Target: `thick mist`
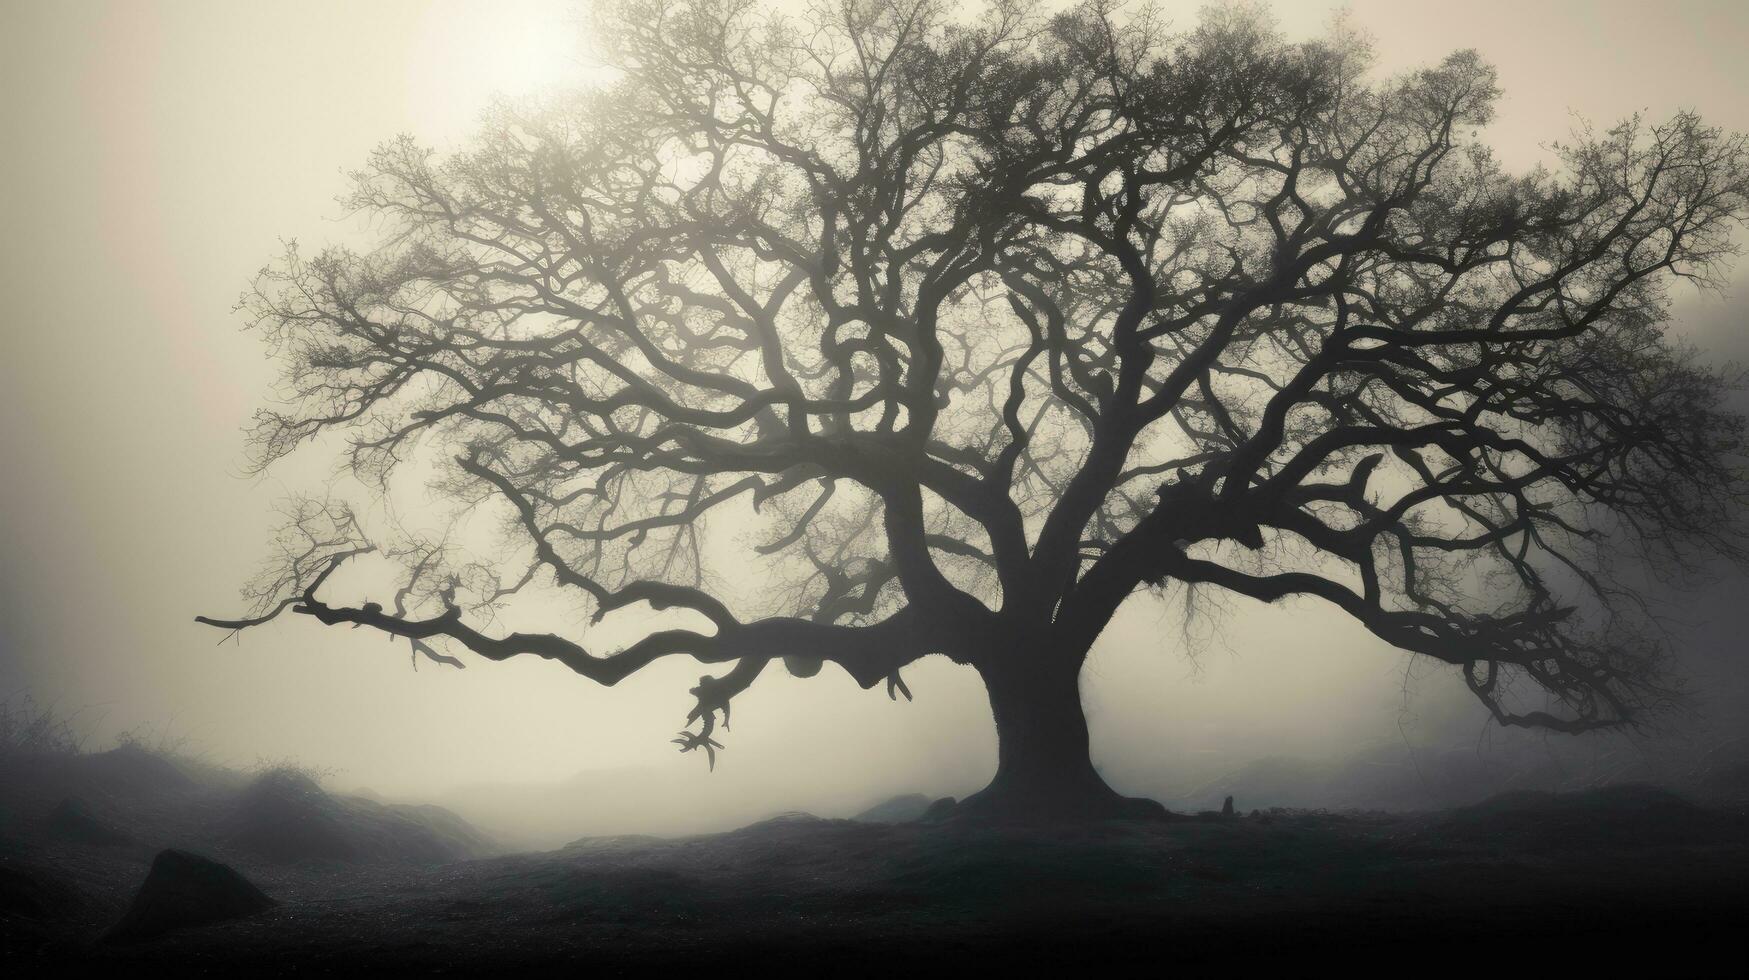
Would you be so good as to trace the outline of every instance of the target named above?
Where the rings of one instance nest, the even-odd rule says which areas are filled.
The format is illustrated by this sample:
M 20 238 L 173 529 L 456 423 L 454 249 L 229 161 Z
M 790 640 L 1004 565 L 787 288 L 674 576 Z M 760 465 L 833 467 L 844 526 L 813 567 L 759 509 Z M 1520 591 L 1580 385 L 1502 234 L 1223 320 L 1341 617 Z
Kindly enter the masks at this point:
M 287 621 L 222 644 L 192 616 L 227 612 L 264 551 L 276 498 L 321 485 L 325 462 L 297 458 L 263 478 L 243 478 L 242 428 L 275 372 L 231 308 L 240 290 L 285 241 L 368 243 L 373 230 L 344 216 L 332 199 L 372 146 L 403 131 L 440 148 L 458 146 L 494 91 L 516 97 L 589 79 L 580 18 L 569 3 L 116 3 L 7 5 L 0 17 L 4 91 L 5 297 L 0 389 L 0 696 L 28 694 L 69 714 L 99 747 L 126 732 L 158 734 L 214 761 L 244 767 L 289 760 L 324 772 L 333 787 L 449 804 L 519 842 L 551 843 L 592 832 L 679 832 L 730 827 L 787 809 L 846 815 L 894 794 L 961 795 L 982 785 L 995 765 L 994 729 L 978 678 L 938 657 L 906 673 L 916 701 L 896 704 L 833 669 L 805 682 L 772 670 L 736 701 L 734 736 L 714 771 L 667 743 L 684 717 L 697 665 L 665 662 L 606 690 L 542 660 L 418 667 L 380 636 Z M 1748 734 L 1749 668 L 1738 654 L 1749 617 L 1741 574 L 1723 569 L 1713 587 L 1671 598 L 1696 712 L 1636 741 L 1499 734 L 1445 666 L 1412 660 L 1311 599 L 1270 605 L 1204 593 L 1133 597 L 1101 638 L 1082 681 L 1098 765 L 1116 788 L 1193 807 L 1255 760 L 1382 758 L 1432 770 L 1453 752 L 1541 752 L 1569 773 L 1604 755 L 1631 752 L 1654 773 L 1677 773 L 1710 747 Z M 1580 116 L 1604 124 L 1636 110 L 1655 118 L 1690 107 L 1716 126 L 1749 131 L 1749 71 L 1740 58 L 1749 12 L 1739 3 L 1473 3 L 1455 16 L 1447 3 L 1347 3 L 1391 71 L 1473 45 L 1498 66 L 1505 95 L 1487 138 L 1511 168 L 1531 168 Z M 1682 295 L 1681 330 L 1720 360 L 1749 359 L 1741 305 L 1749 271 L 1740 264 L 1728 295 Z M 1309 1 L 1277 10 L 1290 36 L 1322 31 L 1337 4 Z M 1167 10 L 1189 21 L 1197 5 L 1171 2 Z M 1450 802 L 1431 790 L 1406 805 Z

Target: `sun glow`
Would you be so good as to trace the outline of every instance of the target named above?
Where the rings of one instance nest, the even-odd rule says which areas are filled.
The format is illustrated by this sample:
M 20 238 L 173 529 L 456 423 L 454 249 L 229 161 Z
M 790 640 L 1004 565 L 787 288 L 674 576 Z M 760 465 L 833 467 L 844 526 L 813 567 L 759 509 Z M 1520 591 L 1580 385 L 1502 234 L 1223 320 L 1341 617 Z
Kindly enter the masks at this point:
M 587 48 L 588 17 L 585 5 L 572 0 L 517 0 L 500 4 L 461 3 L 454 0 L 436 0 L 420 10 L 411 26 L 406 65 L 406 90 L 419 115 L 448 130 L 470 130 L 480 111 L 496 97 L 523 99 L 554 89 L 578 87 L 600 80 L 607 72 L 591 60 Z

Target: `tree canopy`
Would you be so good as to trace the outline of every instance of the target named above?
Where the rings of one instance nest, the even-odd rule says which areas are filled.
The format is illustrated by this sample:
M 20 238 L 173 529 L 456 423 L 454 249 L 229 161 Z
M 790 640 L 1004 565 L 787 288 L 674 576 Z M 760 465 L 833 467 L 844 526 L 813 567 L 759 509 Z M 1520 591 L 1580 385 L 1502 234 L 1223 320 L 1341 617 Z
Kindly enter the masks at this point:
M 329 432 L 345 435 L 344 466 L 372 486 L 416 464 L 449 501 L 504 517 L 500 545 L 468 561 L 449 543 L 372 528 L 337 500 L 297 502 L 246 618 L 206 622 L 242 629 L 289 610 L 408 638 L 417 655 L 545 656 L 606 685 L 666 656 L 721 666 L 699 683 L 681 748 L 711 748 L 732 699 L 776 659 L 804 677 L 834 663 L 863 685 L 904 694 L 903 667 L 940 653 L 995 679 L 1027 660 L 1078 665 L 1120 604 L 1137 591 L 1180 583 L 1259 598 L 1316 597 L 1396 647 L 1455 665 L 1500 722 L 1577 730 L 1635 721 L 1671 692 L 1657 644 L 1638 623 L 1634 585 L 1608 573 L 1623 548 L 1664 568 L 1742 549 L 1743 423 L 1725 401 L 1731 381 L 1669 335 L 1670 284 L 1715 283 L 1746 210 L 1749 146 L 1687 114 L 1574 133 L 1551 168 L 1510 174 L 1480 139 L 1498 94 L 1494 70 L 1472 51 L 1397 77 L 1378 78 L 1359 35 L 1290 42 L 1251 9 L 1219 6 L 1182 30 L 1148 10 L 1089 3 L 1053 12 L 1016 0 L 980 6 L 833 0 L 788 17 L 739 0 L 630 0 L 602 15 L 600 45 L 618 79 L 592 90 L 495 110 L 468 149 L 442 156 L 405 137 L 383 145 L 356 175 L 348 204 L 386 229 L 375 251 L 291 252 L 264 272 L 243 305 L 284 366 L 285 407 L 259 414 L 252 437 L 262 467 Z M 581 636 L 497 631 L 491 612 L 526 588 L 552 585 L 576 597 L 596 620 L 640 603 L 670 613 L 660 628 L 616 651 L 589 649 Z M 366 554 L 384 576 L 376 602 L 345 604 L 325 592 L 331 572 Z M 709 557 L 719 539 L 740 550 L 730 566 Z

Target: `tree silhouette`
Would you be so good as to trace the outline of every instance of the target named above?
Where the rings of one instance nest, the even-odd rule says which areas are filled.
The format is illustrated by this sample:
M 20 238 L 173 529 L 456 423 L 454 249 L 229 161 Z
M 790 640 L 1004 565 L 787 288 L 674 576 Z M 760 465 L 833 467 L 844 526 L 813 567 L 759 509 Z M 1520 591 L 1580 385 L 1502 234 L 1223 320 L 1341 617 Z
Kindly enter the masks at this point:
M 247 618 L 200 621 L 237 630 L 291 611 L 409 639 L 416 658 L 455 644 L 493 661 L 532 653 L 608 686 L 660 658 L 684 655 L 727 670 L 701 679 L 680 745 L 714 754 L 733 699 L 776 659 L 802 677 L 835 663 L 863 686 L 906 694 L 901 668 L 938 653 L 978 671 L 1000 735 L 998 772 L 967 809 L 1068 817 L 1132 811 L 1092 768 L 1077 679 L 1090 646 L 1128 595 L 1145 588 L 1213 586 L 1266 601 L 1309 595 L 1345 612 L 1392 645 L 1454 665 L 1501 723 L 1574 731 L 1635 722 L 1670 698 L 1663 661 L 1641 625 L 1632 578 L 1608 574 L 1623 549 L 1663 570 L 1741 548 L 1742 420 L 1724 404 L 1729 384 L 1664 332 L 1670 282 L 1714 283 L 1749 191 L 1746 143 L 1687 116 L 1576 134 L 1553 171 L 1509 175 L 1475 136 L 1496 98 L 1495 73 L 1472 52 L 1388 81 L 1372 81 L 1364 39 L 1287 43 L 1253 12 L 1218 8 L 1187 32 L 1097 2 L 1051 16 L 1005 1 L 968 15 L 942 3 L 829 2 L 790 20 L 734 0 L 636 0 L 607 13 L 601 29 L 618 81 L 535 109 L 498 108 L 471 149 L 442 160 L 405 137 L 382 146 L 358 175 L 350 203 L 389 230 L 376 252 L 287 253 L 243 301 L 286 368 L 286 410 L 259 413 L 253 436 L 262 467 L 332 430 L 347 435 L 349 471 L 374 488 L 414 463 L 461 509 L 504 517 L 509 531 L 484 560 L 462 561 L 454 544 L 372 528 L 336 501 L 296 501 Z M 596 619 L 638 605 L 664 611 L 658 629 L 612 653 L 560 634 L 496 631 L 492 611 L 535 588 L 571 595 Z M 329 576 L 350 561 L 395 574 L 391 605 L 339 603 Z

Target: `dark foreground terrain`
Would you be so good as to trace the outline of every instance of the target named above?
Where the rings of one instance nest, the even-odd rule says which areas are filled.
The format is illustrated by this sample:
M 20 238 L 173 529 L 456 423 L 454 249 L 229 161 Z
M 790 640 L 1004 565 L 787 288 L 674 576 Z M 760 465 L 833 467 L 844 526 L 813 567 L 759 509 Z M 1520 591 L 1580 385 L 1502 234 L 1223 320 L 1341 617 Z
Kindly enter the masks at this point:
M 587 965 L 622 974 L 690 967 L 711 976 L 761 972 L 873 975 L 922 966 L 1080 971 L 1097 965 L 1249 977 L 1258 969 L 1417 976 L 1536 970 L 1738 976 L 1749 963 L 1742 943 L 1749 910 L 1749 818 L 1734 811 L 1700 808 L 1656 789 L 1626 787 L 1571 794 L 1510 794 L 1470 808 L 1414 815 L 1280 811 L 1050 830 L 780 817 L 728 833 L 680 839 L 594 838 L 548 853 L 492 856 L 489 842 L 447 812 L 331 797 L 295 773 L 182 779 L 146 753 L 7 773 L 0 827 L 0 936 L 9 968 L 170 966 L 212 972 L 351 972 L 370 967 L 450 973 Z M 230 864 L 277 904 L 238 918 L 124 942 L 104 938 L 131 903 L 157 853 L 174 845 Z

